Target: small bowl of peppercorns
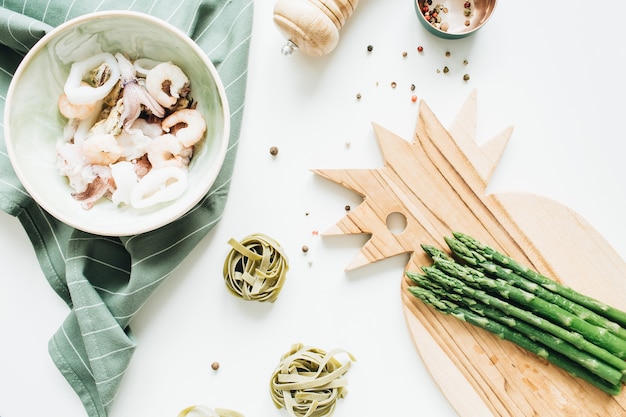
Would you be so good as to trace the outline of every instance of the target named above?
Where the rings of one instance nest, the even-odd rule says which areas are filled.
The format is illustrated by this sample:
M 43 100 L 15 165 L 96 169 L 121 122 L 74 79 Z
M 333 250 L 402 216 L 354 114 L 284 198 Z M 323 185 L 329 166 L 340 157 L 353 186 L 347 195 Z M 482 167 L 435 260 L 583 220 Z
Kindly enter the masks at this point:
M 446 39 L 457 39 L 466 37 L 472 34 L 482 27 L 490 18 L 496 6 L 497 0 L 413 0 L 418 18 L 425 28 L 431 33 L 439 37 Z

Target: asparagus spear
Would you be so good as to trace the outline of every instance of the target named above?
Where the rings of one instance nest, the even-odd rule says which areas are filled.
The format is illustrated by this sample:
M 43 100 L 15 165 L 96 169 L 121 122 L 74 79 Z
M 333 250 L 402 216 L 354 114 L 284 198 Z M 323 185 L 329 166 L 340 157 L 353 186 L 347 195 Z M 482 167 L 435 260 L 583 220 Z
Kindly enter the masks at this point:
M 595 312 L 617 323 L 621 326 L 626 328 L 626 312 L 586 295 L 582 294 L 575 290 L 537 272 L 488 246 L 481 243 L 469 236 L 459 232 L 454 232 L 453 236 L 460 241 L 472 251 L 468 255 L 476 253 L 488 260 L 512 270 L 518 274 L 538 284 Z
M 410 273 L 410 277 L 415 284 L 430 291 L 440 299 L 446 299 L 458 305 L 462 305 L 478 314 L 483 315 L 501 324 L 513 328 L 532 340 L 541 344 L 567 357 L 590 372 L 604 379 L 612 385 L 618 385 L 626 373 L 619 370 L 599 360 L 594 356 L 559 338 L 535 326 L 488 305 L 477 299 L 449 291 L 439 283 L 425 275 L 421 275 Z
M 603 327 L 624 340 L 626 340 L 626 330 L 617 323 L 575 302 L 549 290 L 517 274 L 511 270 L 490 262 L 482 262 L 477 266 L 486 273 L 489 273 L 536 295 L 571 312 L 582 319 L 594 325 Z
M 622 359 L 626 359 L 626 341 L 603 328 L 589 323 L 561 307 L 520 288 L 512 286 L 504 280 L 491 278 L 476 269 L 447 260 L 438 258 L 435 262 L 435 266 L 450 275 L 465 282 L 469 285 L 498 294 L 503 297 L 511 300 L 541 316 L 569 329 L 580 333 L 586 339 L 604 348 Z
M 536 295 L 569 311 L 584 320 L 592 324 L 603 327 L 625 340 L 626 340 L 626 329 L 617 323 L 594 311 L 540 285 L 509 269 L 490 261 L 481 254 L 476 251 L 469 248 L 460 240 L 447 238 L 446 240 L 450 248 L 455 255 L 469 264 L 474 266 L 486 274 L 503 279 L 512 284 Z M 433 255 L 430 257 L 439 257 L 443 256 L 450 260 L 450 257 L 443 251 L 434 252 L 431 248 L 426 252 Z
M 426 266 L 422 268 L 428 278 L 444 288 L 448 291 L 470 297 L 499 310 L 504 313 L 533 325 L 561 339 L 594 356 L 617 369 L 624 375 L 626 372 L 626 362 L 610 352 L 606 349 L 593 343 L 586 339 L 579 333 L 560 326 L 531 312 L 490 294 L 485 291 L 469 286 L 463 281 L 448 275 L 439 269 L 433 266 Z
M 525 322 L 510 316 L 475 299 L 458 294 L 449 292 L 444 288 L 430 280 L 423 275 L 413 277 L 414 282 L 421 287 L 428 290 L 441 299 L 447 299 L 456 304 L 461 305 L 480 315 L 488 318 L 513 329 L 546 349 L 548 353 L 553 350 L 564 356 L 569 360 L 586 369 L 585 372 L 595 374 L 594 379 L 599 375 L 605 380 L 604 384 L 610 381 L 609 386 L 619 386 L 622 373 L 611 366 L 600 361 L 592 355 L 553 335 Z
M 539 343 L 520 330 L 520 323 L 533 330 L 537 330 L 533 326 L 502 315 L 491 309 L 495 317 L 487 316 L 484 304 L 480 307 L 475 304 L 469 308 L 457 304 L 453 301 L 445 300 L 446 294 L 436 289 L 430 289 L 423 287 L 414 286 L 407 288 L 412 294 L 437 310 L 445 314 L 449 314 L 459 319 L 489 331 L 502 339 L 510 341 L 559 367 L 574 376 L 583 379 L 612 396 L 621 393 L 620 372 L 611 367 L 604 364 L 606 375 L 612 375 L 613 382 L 609 382 L 605 379 L 591 372 L 584 366 L 578 363 L 588 360 L 586 364 L 595 362 L 595 358 L 584 359 L 583 353 L 571 345 L 568 345 L 575 360 L 571 360 L 567 355 L 561 354 Z M 549 339 L 564 350 L 565 345 L 557 338 Z M 483 314 L 475 312 L 478 308 L 483 308 Z

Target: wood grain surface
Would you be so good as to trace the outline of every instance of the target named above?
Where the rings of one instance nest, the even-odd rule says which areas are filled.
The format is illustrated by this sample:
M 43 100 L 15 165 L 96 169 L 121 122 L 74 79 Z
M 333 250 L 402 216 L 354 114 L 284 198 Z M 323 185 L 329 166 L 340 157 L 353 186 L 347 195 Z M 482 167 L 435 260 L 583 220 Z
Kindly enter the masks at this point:
M 454 231 L 464 232 L 541 272 L 578 290 L 622 309 L 626 309 L 626 264 L 607 242 L 581 217 L 563 205 L 544 197 L 526 194 L 487 194 L 485 189 L 512 132 L 511 127 L 479 147 L 476 140 L 477 94 L 473 91 L 450 128 L 444 128 L 425 102 L 421 102 L 414 136 L 410 142 L 377 125 L 374 129 L 385 161 L 384 167 L 375 169 L 313 170 L 317 174 L 360 194 L 364 201 L 324 234 L 371 234 L 370 238 L 347 268 L 353 269 L 403 253 L 411 254 L 405 270 L 414 271 L 431 262 L 419 245 L 425 243 L 448 250 L 443 239 Z M 626 415 L 626 393 L 610 396 L 518 347 L 483 330 L 437 312 L 426 306 L 406 291 L 408 280 L 401 276 L 401 298 L 408 328 L 416 348 L 437 384 L 461 417 L 512 416 L 591 416 L 614 417 Z M 401 213 L 406 219 L 406 228 L 400 232 L 391 232 L 386 219 L 393 213 Z

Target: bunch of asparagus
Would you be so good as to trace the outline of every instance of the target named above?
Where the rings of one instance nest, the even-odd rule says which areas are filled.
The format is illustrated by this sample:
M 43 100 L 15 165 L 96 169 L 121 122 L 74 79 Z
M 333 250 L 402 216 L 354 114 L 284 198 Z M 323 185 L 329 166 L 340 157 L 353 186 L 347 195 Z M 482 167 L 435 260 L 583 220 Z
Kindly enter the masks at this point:
M 543 358 L 574 376 L 585 380 L 610 395 L 618 395 L 626 378 L 626 312 L 584 295 L 537 272 L 467 235 L 455 232 L 452 237 L 445 238 L 453 256 L 430 245 L 421 245 L 433 261 L 432 265 L 422 267 L 422 272 L 406 272 L 407 277 L 416 285 L 409 286 L 407 291 L 437 310 L 489 331 Z

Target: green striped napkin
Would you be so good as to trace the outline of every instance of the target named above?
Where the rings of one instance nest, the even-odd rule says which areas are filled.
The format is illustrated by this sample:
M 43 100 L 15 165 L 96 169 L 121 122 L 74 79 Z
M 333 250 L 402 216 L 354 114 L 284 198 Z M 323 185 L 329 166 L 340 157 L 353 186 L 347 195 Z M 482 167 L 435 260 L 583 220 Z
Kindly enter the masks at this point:
M 114 400 L 136 344 L 129 326 L 134 316 L 151 295 L 203 237 L 209 233 L 221 217 L 229 189 L 243 113 L 249 47 L 253 16 L 253 0 L 132 0 L 67 1 L 63 0 L 3 0 L 0 9 L 0 111 L 4 111 L 6 94 L 12 75 L 26 52 L 51 28 L 80 15 L 95 11 L 121 9 L 147 13 L 167 21 L 182 30 L 195 40 L 216 66 L 225 86 L 231 111 L 231 129 L 230 144 L 224 165 L 214 185 L 202 202 L 176 222 L 155 231 L 130 237 L 116 238 L 91 235 L 71 228 L 47 214 L 25 192 L 12 170 L 4 142 L 0 140 L 0 208 L 19 219 L 29 236 L 44 274 L 55 291 L 70 307 L 70 313 L 49 342 L 49 352 L 56 365 L 79 396 L 89 417 L 103 417 Z

